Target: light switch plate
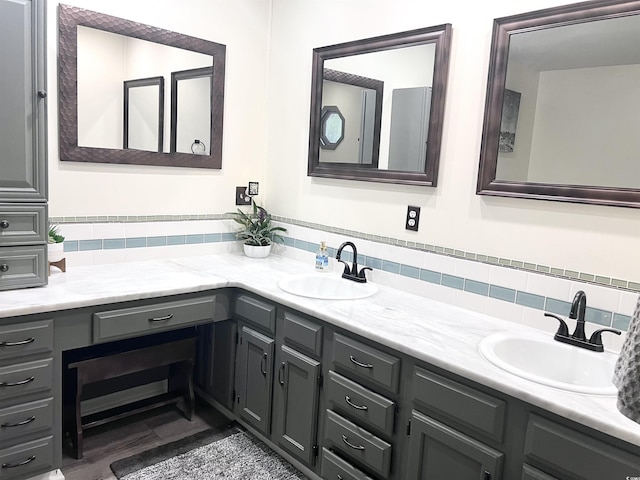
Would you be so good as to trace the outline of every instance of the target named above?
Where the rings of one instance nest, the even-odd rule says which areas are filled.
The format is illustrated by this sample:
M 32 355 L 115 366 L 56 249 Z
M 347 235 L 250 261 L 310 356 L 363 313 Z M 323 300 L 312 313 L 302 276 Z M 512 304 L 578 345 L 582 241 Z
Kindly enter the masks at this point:
M 414 206 L 408 206 L 407 211 L 405 227 L 407 230 L 418 231 L 420 212 L 420 207 Z

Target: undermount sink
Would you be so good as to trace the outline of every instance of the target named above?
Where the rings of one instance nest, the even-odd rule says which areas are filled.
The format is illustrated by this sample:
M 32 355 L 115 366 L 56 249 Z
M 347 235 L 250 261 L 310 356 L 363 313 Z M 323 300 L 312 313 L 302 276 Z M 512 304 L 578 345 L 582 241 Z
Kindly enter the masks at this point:
M 615 396 L 618 391 L 612 383 L 612 377 L 617 356 L 609 352 L 595 352 L 555 341 L 552 334 L 523 334 L 503 332 L 488 336 L 480 342 L 479 349 L 482 356 L 495 365 L 511 373 L 534 382 L 567 391 L 592 395 Z
M 331 300 L 362 299 L 370 296 L 376 293 L 379 289 L 376 285 L 369 283 L 360 283 L 345 279 L 338 275 L 327 273 L 323 273 L 313 272 L 287 277 L 279 281 L 278 285 L 282 290 L 295 295 L 311 298 Z

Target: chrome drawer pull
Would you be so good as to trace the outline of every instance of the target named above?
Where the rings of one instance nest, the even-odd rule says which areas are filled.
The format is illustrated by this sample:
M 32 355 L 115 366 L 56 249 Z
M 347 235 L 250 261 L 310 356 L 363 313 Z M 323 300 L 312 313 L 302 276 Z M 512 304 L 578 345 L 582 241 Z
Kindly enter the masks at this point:
M 344 435 L 342 435 L 342 439 L 345 444 L 351 448 L 357 450 L 365 450 L 365 447 L 361 445 L 355 445 L 349 442 L 347 437 Z
M 0 427 L 5 428 L 9 428 L 22 426 L 30 423 L 36 420 L 36 416 L 31 416 L 31 417 L 27 419 L 17 423 L 1 423 Z
M 3 229 L 8 229 L 10 225 L 10 224 L 7 220 L 4 220 L 0 221 L 0 228 Z
M 337 480 L 343 480 L 343 478 L 340 474 L 336 474 L 337 478 Z
M 24 385 L 31 382 L 35 380 L 35 376 L 32 376 L 24 380 L 16 382 L 0 382 L 0 387 L 10 387 Z
M 349 357 L 351 362 L 360 367 L 369 369 L 373 368 L 374 365 L 372 364 L 368 364 L 362 363 L 358 361 L 351 355 Z
M 160 322 L 169 320 L 173 318 L 173 314 L 168 314 L 168 315 L 160 317 L 149 318 L 148 321 L 151 322 Z
M 19 341 L 14 342 L 0 341 L 0 347 L 6 347 L 26 345 L 35 341 L 35 337 L 31 337 L 25 340 Z
M 9 270 L 9 266 L 6 264 L 0 264 L 0 272 L 5 273 Z
M 368 410 L 368 406 L 364 405 L 358 405 L 353 403 L 348 395 L 346 395 L 345 398 L 346 403 L 352 407 L 358 410 L 362 410 L 364 411 Z
M 32 455 L 26 460 L 22 462 L 14 464 L 10 463 L 3 463 L 2 466 L 3 469 L 14 468 L 20 467 L 28 464 L 32 462 L 36 459 L 36 455 Z

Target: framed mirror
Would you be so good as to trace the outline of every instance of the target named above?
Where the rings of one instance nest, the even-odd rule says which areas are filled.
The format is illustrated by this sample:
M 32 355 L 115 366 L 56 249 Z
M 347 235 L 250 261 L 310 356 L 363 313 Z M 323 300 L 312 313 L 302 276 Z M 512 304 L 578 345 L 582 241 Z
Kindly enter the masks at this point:
M 124 81 L 123 148 L 159 152 L 163 152 L 164 126 L 164 77 L 152 77 L 140 79 Z
M 393 183 L 436 186 L 440 150 L 451 42 L 451 24 L 437 26 L 317 48 L 313 52 L 308 169 L 308 176 Z M 327 110 L 329 106 L 341 112 L 344 137 L 333 149 L 323 148 L 323 135 L 327 125 Z
M 61 4 L 59 10 L 59 144 L 61 161 L 172 166 L 220 169 L 222 164 L 222 146 L 225 61 L 226 49 L 225 45 L 95 12 Z M 172 72 L 198 68 L 211 68 L 210 94 L 198 103 L 207 105 L 209 113 L 206 140 L 207 154 L 170 151 L 170 135 L 164 139 L 161 151 L 149 151 L 123 147 L 124 141 L 123 82 L 138 78 L 163 77 L 168 85 Z M 164 112 L 169 112 L 171 108 L 164 108 Z M 166 118 L 164 123 L 169 125 L 170 121 Z
M 591 1 L 496 19 L 494 24 L 477 190 L 477 194 L 530 198 L 640 208 L 640 136 L 637 132 L 640 119 L 640 6 L 640 1 Z

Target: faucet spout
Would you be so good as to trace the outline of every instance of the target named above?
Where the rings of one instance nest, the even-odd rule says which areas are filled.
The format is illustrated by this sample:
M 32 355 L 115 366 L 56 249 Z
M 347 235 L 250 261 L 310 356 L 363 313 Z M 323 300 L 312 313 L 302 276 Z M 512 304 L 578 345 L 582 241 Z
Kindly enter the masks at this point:
M 585 328 L 586 296 L 585 292 L 580 290 L 576 294 L 573 300 L 569 316 L 569 318 L 577 320 L 576 328 L 572 336 L 576 339 L 583 341 L 586 341 Z

